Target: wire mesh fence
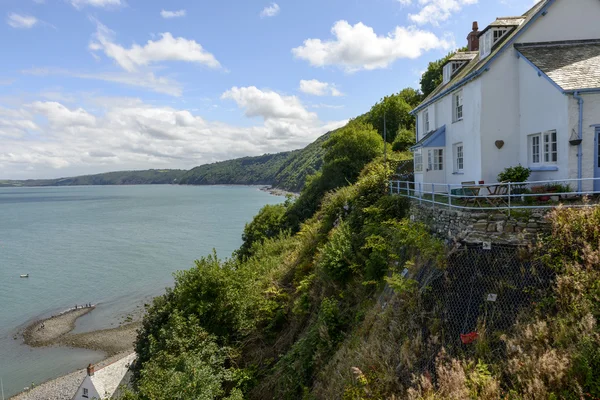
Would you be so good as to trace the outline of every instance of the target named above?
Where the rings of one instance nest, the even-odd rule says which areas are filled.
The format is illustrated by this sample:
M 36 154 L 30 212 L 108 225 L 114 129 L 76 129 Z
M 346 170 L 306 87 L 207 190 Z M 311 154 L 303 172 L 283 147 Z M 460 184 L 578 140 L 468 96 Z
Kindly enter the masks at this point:
M 422 364 L 417 369 L 435 374 L 435 359 L 443 347 L 450 356 L 457 357 L 474 355 L 478 345 L 484 344 L 491 357 L 503 357 L 506 347 L 500 338 L 503 333 L 507 333 L 515 323 L 520 313 L 545 297 L 551 287 L 555 276 L 552 270 L 535 259 L 527 247 L 502 244 L 494 244 L 490 247 L 480 244 L 464 244 L 450 253 L 446 269 L 442 271 L 429 267 L 421 268 L 419 273 L 413 278 L 419 282 L 423 303 L 423 312 L 429 320 L 422 332 L 423 342 L 427 344 L 429 357 L 424 357 Z

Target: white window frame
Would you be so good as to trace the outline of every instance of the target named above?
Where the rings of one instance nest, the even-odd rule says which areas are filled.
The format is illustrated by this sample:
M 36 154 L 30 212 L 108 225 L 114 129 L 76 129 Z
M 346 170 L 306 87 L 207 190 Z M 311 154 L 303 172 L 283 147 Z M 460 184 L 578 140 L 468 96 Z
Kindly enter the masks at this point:
M 492 29 L 490 29 L 480 37 L 480 57 L 481 59 L 485 58 L 490 55 L 492 50 L 493 44 L 493 34 Z
M 507 33 L 509 29 L 507 28 L 494 28 L 490 31 L 492 31 L 492 38 L 493 36 L 492 42 L 492 46 L 499 42 L 506 34 Z
M 534 134 L 528 136 L 528 150 L 529 164 L 532 166 L 539 166 L 548 165 L 552 166 L 557 164 L 559 156 L 558 145 L 558 135 L 556 130 L 552 130 Z
M 452 67 L 452 62 L 448 62 L 443 68 L 443 84 L 445 84 L 449 83 L 452 77 L 453 70 Z
M 444 171 L 444 148 L 439 148 L 437 149 L 428 149 L 428 171 Z
M 544 164 L 558 164 L 558 148 L 557 133 L 556 129 L 551 131 L 547 131 L 542 134 L 543 142 L 543 160 Z
M 424 112 L 423 118 L 424 122 L 424 130 L 425 134 L 429 133 L 431 131 L 430 128 L 431 126 L 430 121 L 429 108 L 426 108 Z
M 453 145 L 454 163 L 454 172 L 457 173 L 462 173 L 464 170 L 464 146 L 462 142 L 461 143 L 457 143 Z
M 422 149 L 416 149 L 414 153 L 414 169 L 415 173 L 422 173 L 423 171 L 423 158 Z
M 464 109 L 463 94 L 462 90 L 454 93 L 452 98 L 453 114 L 453 122 L 455 122 L 462 121 L 464 117 Z

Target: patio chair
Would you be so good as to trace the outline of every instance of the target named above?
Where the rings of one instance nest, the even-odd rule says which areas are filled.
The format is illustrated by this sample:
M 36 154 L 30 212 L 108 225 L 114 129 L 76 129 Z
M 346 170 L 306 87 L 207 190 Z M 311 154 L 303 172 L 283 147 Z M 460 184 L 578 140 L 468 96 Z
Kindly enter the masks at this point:
M 490 197 L 486 196 L 486 200 L 491 206 L 496 207 L 504 205 L 507 206 L 508 204 L 506 198 L 508 195 L 508 186 L 506 186 L 506 182 L 501 182 L 500 184 L 488 186 L 487 189 Z
M 479 196 L 481 188 L 480 186 L 477 186 L 475 181 L 468 181 L 466 182 L 461 182 L 462 188 L 457 190 L 465 197 L 459 197 L 459 199 L 465 202 L 467 206 L 470 204 L 481 206 L 479 199 Z

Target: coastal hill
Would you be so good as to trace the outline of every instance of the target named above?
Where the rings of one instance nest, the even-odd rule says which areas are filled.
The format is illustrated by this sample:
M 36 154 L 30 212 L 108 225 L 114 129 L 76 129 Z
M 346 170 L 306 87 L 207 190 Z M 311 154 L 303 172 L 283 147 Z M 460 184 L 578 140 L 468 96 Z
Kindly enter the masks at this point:
M 321 145 L 331 136 L 331 132 L 322 136 L 305 148 L 298 150 L 254 157 L 247 157 L 199 166 L 188 171 L 184 170 L 163 170 L 123 171 L 56 179 L 18 180 L 0 180 L 0 187 L 76 186 L 83 185 L 125 185 L 158 184 L 211 185 L 227 184 L 248 185 L 269 185 L 279 189 L 294 192 L 298 192 L 303 188 L 306 177 L 320 170 L 323 162 L 324 150 Z
M 256 157 L 247 157 L 200 166 L 189 171 L 182 176 L 179 183 L 195 185 L 233 184 L 271 185 L 276 188 L 294 192 L 298 192 L 303 188 L 306 177 L 320 170 L 323 163 L 324 150 L 323 145 L 331 135 L 330 131 L 303 149 L 275 154 L 268 154 Z

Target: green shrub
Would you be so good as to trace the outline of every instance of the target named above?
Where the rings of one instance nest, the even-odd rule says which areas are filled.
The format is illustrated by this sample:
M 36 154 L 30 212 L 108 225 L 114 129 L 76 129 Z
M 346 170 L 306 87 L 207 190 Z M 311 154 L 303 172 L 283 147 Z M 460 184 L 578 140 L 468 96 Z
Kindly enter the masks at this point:
M 328 276 L 335 280 L 346 281 L 356 268 L 353 264 L 354 254 L 352 244 L 352 233 L 349 227 L 346 223 L 342 223 L 337 228 L 333 230 L 329 240 L 321 250 L 319 264 Z
M 498 175 L 498 182 L 512 182 L 516 183 L 525 182 L 529 179 L 532 171 L 528 168 L 519 165 L 514 167 L 508 167 Z
M 415 139 L 416 137 L 414 132 L 410 130 L 404 129 L 400 129 L 392 145 L 392 150 L 396 152 L 403 152 L 408 150 L 412 146 L 416 143 Z
M 238 257 L 242 259 L 249 257 L 252 253 L 252 249 L 255 245 L 263 243 L 265 239 L 273 238 L 279 235 L 284 228 L 285 215 L 290 202 L 289 198 L 285 204 L 277 205 L 268 205 L 264 207 L 260 211 L 249 224 L 246 224 L 242 237 L 243 243 L 237 253 Z

